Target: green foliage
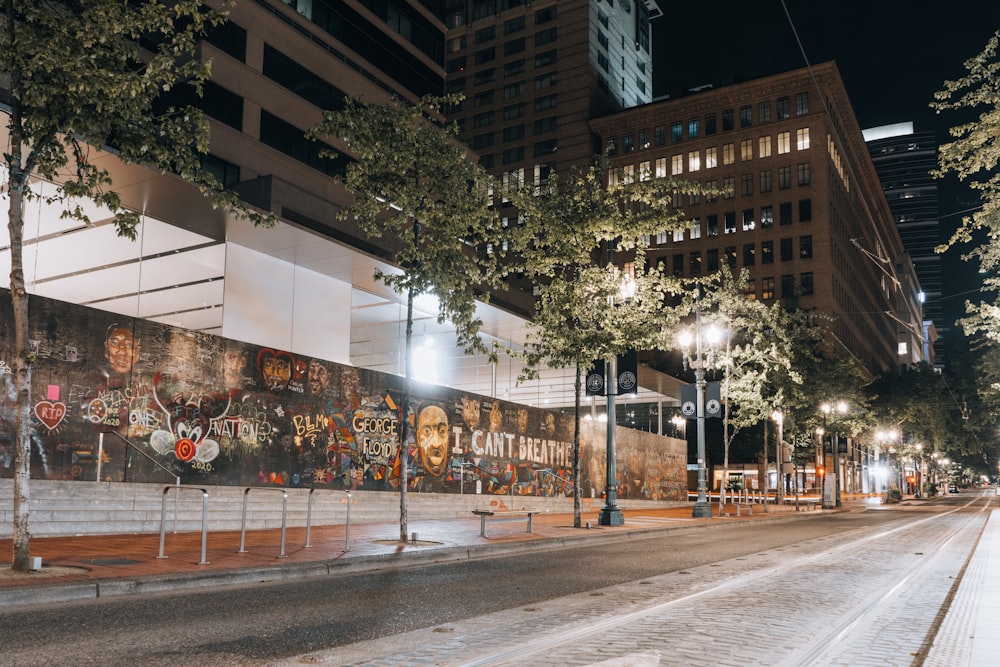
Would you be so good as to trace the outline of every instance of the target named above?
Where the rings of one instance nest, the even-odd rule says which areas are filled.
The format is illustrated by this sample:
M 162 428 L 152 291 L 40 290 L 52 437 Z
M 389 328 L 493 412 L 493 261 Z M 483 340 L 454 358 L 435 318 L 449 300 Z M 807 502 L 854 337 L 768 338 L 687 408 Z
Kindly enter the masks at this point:
M 491 292 L 503 284 L 504 233 L 493 200 L 495 180 L 467 156 L 467 149 L 455 140 L 457 126 L 442 127 L 434 123 L 441 106 L 457 99 L 429 97 L 414 105 L 397 100 L 385 105 L 347 98 L 343 110 L 325 112 L 321 123 L 308 133 L 313 138 L 328 136 L 341 141 L 356 161 L 349 164 L 344 185 L 355 195 L 352 204 L 340 213 L 342 219 L 355 221 L 368 236 L 381 239 L 393 254 L 391 261 L 400 271 L 381 273 L 376 276 L 399 294 L 434 293 L 439 303 L 438 322 L 449 321 L 455 326 L 459 342 L 468 352 L 479 351 L 492 356 L 496 351 L 484 345 L 478 334 L 482 323 L 476 316 L 476 300 L 488 301 Z

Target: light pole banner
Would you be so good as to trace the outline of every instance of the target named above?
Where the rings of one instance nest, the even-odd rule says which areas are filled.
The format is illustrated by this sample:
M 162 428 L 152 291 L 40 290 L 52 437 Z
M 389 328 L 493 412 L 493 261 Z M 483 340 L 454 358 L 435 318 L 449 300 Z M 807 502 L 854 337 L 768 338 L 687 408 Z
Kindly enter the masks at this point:
M 587 372 L 585 380 L 586 396 L 603 396 L 606 394 L 605 387 L 605 364 L 604 360 L 598 360 L 593 362 L 592 366 Z
M 722 414 L 721 395 L 721 383 L 717 381 L 706 383 L 706 393 L 705 416 L 709 418 L 721 418 Z

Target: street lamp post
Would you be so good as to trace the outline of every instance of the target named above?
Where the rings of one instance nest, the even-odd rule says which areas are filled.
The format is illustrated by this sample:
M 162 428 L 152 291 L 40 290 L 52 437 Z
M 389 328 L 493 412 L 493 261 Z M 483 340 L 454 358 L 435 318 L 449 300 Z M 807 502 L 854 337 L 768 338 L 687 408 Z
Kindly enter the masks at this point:
M 838 401 L 835 406 L 824 402 L 820 407 L 823 414 L 823 432 L 830 442 L 831 462 L 827 467 L 826 476 L 826 483 L 829 489 L 829 494 L 823 494 L 823 508 L 828 509 L 840 506 L 840 498 L 838 477 L 839 455 L 836 443 L 833 438 L 833 434 L 829 433 L 827 429 L 827 416 L 834 411 L 844 414 L 847 412 L 847 404 L 843 401 Z
M 783 506 L 785 499 L 785 488 L 784 465 L 785 453 L 783 441 L 783 413 L 776 409 L 772 414 L 772 419 L 775 421 L 777 429 L 776 457 L 776 473 L 777 477 L 776 486 L 776 503 Z
M 689 360 L 689 350 L 693 337 L 695 345 L 695 358 L 689 362 L 695 373 L 696 401 L 697 453 L 697 469 L 698 479 L 697 498 L 691 515 L 695 518 L 710 518 L 712 513 L 707 494 L 705 426 L 705 390 L 706 386 L 705 369 L 707 362 L 703 349 L 700 313 L 700 307 L 696 305 L 695 316 L 695 333 L 683 332 L 679 337 L 679 341 L 684 351 L 685 360 Z M 716 342 L 721 338 L 719 330 L 712 326 L 708 333 L 709 343 Z

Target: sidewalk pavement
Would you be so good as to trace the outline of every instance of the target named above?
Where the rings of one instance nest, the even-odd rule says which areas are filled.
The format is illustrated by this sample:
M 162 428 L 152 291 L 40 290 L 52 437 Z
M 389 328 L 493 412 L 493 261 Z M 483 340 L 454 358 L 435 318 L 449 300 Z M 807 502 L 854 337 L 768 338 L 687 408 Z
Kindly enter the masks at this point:
M 9 561 L 0 563 L 0 608 L 230 585 L 415 565 L 424 563 L 487 557 L 596 541 L 640 538 L 647 533 L 696 526 L 707 529 L 733 522 L 758 522 L 817 515 L 824 510 L 796 511 L 792 506 L 754 505 L 752 515 L 743 510 L 739 516 L 693 519 L 691 505 L 660 509 L 629 509 L 623 500 L 624 526 L 598 526 L 599 505 L 581 508 L 581 528 L 573 528 L 573 513 L 540 513 L 532 516 L 532 532 L 528 534 L 526 516 L 503 517 L 503 521 L 487 518 L 484 538 L 479 517 L 429 521 L 409 520 L 407 542 L 401 542 L 399 522 L 313 526 L 307 535 L 306 527 L 287 527 L 282 558 L 282 529 L 209 532 L 205 538 L 204 559 L 201 532 L 165 533 L 162 543 L 160 534 L 90 535 L 63 537 L 34 537 L 31 541 L 31 557 L 43 559 L 41 570 L 19 574 L 8 569 Z M 0 554 L 11 554 L 12 540 L 0 538 Z

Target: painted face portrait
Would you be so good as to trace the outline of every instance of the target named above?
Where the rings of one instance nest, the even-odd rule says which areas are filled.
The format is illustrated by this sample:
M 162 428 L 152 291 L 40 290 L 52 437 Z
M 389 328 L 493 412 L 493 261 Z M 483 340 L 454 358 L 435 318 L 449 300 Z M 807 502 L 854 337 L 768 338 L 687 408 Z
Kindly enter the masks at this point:
M 112 369 L 115 373 L 124 374 L 131 372 L 133 365 L 138 361 L 140 352 L 139 345 L 130 327 L 114 324 L 108 330 L 105 345 L 106 355 Z
M 320 361 L 314 359 L 310 361 L 307 374 L 307 383 L 310 394 L 320 396 L 326 393 L 329 383 L 329 369 Z
M 266 388 L 270 391 L 280 391 L 286 388 L 291 378 L 292 370 L 292 358 L 286 353 L 275 353 L 269 350 L 262 350 L 258 358 L 258 365 L 261 378 Z
M 440 407 L 431 405 L 424 408 L 419 413 L 416 426 L 416 440 L 424 467 L 430 475 L 437 477 L 442 476 L 446 470 L 447 460 L 448 430 L 448 419 L 446 413 Z

